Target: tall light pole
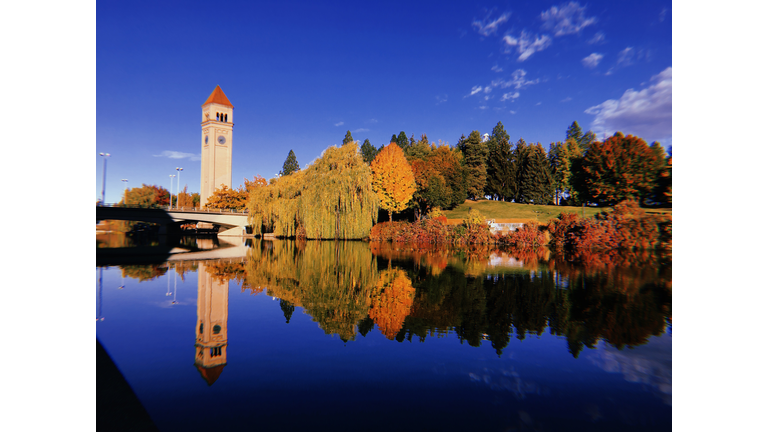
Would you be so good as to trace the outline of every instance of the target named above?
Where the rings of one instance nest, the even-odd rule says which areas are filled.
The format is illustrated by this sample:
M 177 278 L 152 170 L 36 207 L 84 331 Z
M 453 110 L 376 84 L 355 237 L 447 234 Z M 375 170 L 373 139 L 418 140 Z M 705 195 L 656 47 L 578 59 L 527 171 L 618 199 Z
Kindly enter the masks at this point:
M 180 174 L 182 170 L 183 172 L 183 168 L 177 167 L 176 169 L 178 177 L 177 182 L 177 208 L 179 208 L 179 204 L 180 184 Z
M 124 184 L 124 205 L 127 206 L 127 185 L 128 179 L 121 179 L 121 180 Z
M 101 153 L 98 155 L 102 156 L 104 161 L 103 166 L 103 183 L 102 190 L 101 205 L 104 205 L 105 201 L 105 186 L 106 174 L 107 158 L 111 155 L 108 153 Z
M 173 183 L 173 177 L 174 179 L 175 175 L 169 175 L 169 176 L 171 180 L 171 187 L 169 191 L 170 201 L 170 209 L 174 208 L 173 207 L 172 187 Z

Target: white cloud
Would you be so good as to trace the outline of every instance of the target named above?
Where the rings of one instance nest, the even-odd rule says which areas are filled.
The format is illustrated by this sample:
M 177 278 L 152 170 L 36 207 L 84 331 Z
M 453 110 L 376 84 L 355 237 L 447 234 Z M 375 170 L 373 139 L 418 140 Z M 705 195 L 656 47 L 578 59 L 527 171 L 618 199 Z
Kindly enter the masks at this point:
M 585 67 L 592 68 L 596 67 L 604 56 L 601 54 L 597 53 L 593 53 L 588 56 L 582 59 L 582 63 Z
M 520 54 L 517 60 L 520 61 L 524 61 L 536 52 L 544 50 L 551 45 L 551 38 L 545 34 L 540 37 L 537 34 L 533 40 L 530 34 L 523 30 L 519 38 L 509 35 L 505 35 L 502 40 L 507 45 L 505 48 L 505 52 L 511 52 L 512 47 L 516 47 L 517 52 Z
M 627 47 L 619 53 L 619 57 L 617 61 L 617 65 L 622 66 L 627 66 L 633 63 L 634 52 L 635 52 L 633 47 Z
M 476 94 L 483 90 L 483 87 L 481 86 L 474 86 L 471 90 L 470 94 L 466 96 L 465 97 L 471 96 Z
M 520 93 L 518 92 L 513 92 L 515 93 L 510 92 L 504 94 L 501 99 L 502 102 L 508 100 L 512 100 L 513 102 L 516 98 L 520 97 Z
M 543 22 L 542 28 L 549 30 L 553 30 L 555 37 L 577 33 L 584 28 L 597 22 L 596 17 L 585 17 L 585 8 L 574 2 L 570 2 L 569 4 L 560 6 L 560 8 L 553 6 L 548 10 L 541 13 L 541 18 Z
M 494 65 L 491 69 L 492 71 L 497 72 L 502 72 L 503 70 L 502 68 L 497 65 Z
M 374 124 L 380 122 L 376 119 L 373 119 L 373 118 L 364 122 L 367 124 Z
M 597 32 L 593 37 L 593 38 L 588 41 L 589 44 L 600 44 L 605 42 L 605 35 L 601 32 Z
M 515 113 L 516 115 L 516 111 L 509 111 L 509 113 L 514 115 Z
M 484 110 L 488 108 L 488 106 L 482 105 L 484 106 L 480 106 L 479 109 Z
M 335 124 L 333 125 L 337 127 L 345 124 L 344 123 L 343 121 L 342 121 L 340 122 L 339 122 Z
M 448 96 L 447 94 L 444 94 L 436 96 L 437 104 L 438 105 L 443 103 L 447 101 L 448 100 Z
M 352 130 L 351 133 L 367 132 L 371 130 L 370 129 L 362 128 L 357 128 L 359 129 Z
M 476 20 L 472 22 L 472 27 L 476 28 L 479 34 L 483 36 L 488 36 L 495 33 L 499 25 L 507 21 L 511 13 L 505 13 L 500 16 L 494 20 L 490 22 L 490 13 L 482 20 Z
M 165 150 L 161 154 L 152 156 L 157 157 L 166 157 L 172 159 L 188 159 L 191 161 L 201 161 L 201 154 L 197 154 L 187 153 L 175 151 L 171 151 Z
M 590 128 L 599 137 L 604 134 L 611 135 L 620 130 L 626 135 L 631 134 L 642 138 L 649 142 L 656 140 L 668 142 L 672 134 L 672 67 L 668 68 L 651 78 L 651 85 L 639 91 L 632 89 L 627 89 L 619 100 L 611 99 L 588 109 L 584 113 L 596 116 Z
M 571 101 L 573 99 L 570 97 L 566 97 L 566 98 L 560 101 L 561 102 L 563 103 Z

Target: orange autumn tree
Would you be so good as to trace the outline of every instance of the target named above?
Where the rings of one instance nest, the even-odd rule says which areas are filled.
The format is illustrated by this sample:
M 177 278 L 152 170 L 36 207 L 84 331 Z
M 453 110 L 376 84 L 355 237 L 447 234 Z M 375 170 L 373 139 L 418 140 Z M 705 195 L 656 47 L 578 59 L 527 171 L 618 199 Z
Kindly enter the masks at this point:
M 393 340 L 402 327 L 405 319 L 410 313 L 415 296 L 415 292 L 410 279 L 403 270 L 394 269 L 385 271 L 381 274 L 374 290 L 369 316 L 378 326 L 382 334 L 389 339 Z
M 392 211 L 401 211 L 407 208 L 408 203 L 416 190 L 416 185 L 413 172 L 401 148 L 396 143 L 392 142 L 381 150 L 371 164 L 372 176 L 372 189 L 377 194 L 382 208 L 388 211 L 390 223 L 392 219 Z

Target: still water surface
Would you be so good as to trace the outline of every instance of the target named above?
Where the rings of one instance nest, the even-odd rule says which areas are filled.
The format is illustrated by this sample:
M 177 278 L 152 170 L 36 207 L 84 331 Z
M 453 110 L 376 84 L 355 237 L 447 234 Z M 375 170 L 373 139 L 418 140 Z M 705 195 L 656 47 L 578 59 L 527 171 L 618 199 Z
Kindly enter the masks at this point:
M 172 254 L 167 262 L 148 264 L 131 257 L 130 264 L 97 266 L 97 336 L 161 431 L 260 430 L 424 430 L 557 431 L 566 430 L 671 430 L 672 347 L 671 342 L 671 261 L 648 254 L 560 256 L 545 249 L 532 252 L 495 250 L 486 248 L 426 248 L 347 242 L 254 241 L 245 247 L 227 249 L 218 260 L 202 254 Z

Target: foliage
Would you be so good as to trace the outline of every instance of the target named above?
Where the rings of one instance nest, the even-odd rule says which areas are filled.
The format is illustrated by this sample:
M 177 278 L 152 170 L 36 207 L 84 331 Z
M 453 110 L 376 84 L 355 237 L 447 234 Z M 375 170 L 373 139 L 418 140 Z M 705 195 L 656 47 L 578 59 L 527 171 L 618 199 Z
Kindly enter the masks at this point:
M 343 140 L 342 145 L 345 145 L 349 143 L 354 141 L 352 135 L 350 131 L 348 130 Z
M 366 138 L 362 145 L 360 149 L 363 159 L 366 163 L 370 165 L 375 158 L 378 153 L 377 149 L 373 146 L 367 138 Z
M 517 144 L 514 153 L 514 158 L 517 164 L 517 194 L 515 200 L 517 202 L 529 204 L 545 204 L 553 202 L 555 183 L 552 176 L 546 154 L 541 144 L 539 143 L 529 145 L 521 138 Z
M 291 175 L 278 178 L 270 185 L 255 189 L 248 200 L 249 220 L 257 233 L 262 234 L 264 228 L 280 237 L 294 237 L 302 230 L 308 239 L 360 239 L 368 235 L 378 213 L 378 200 L 371 187 L 371 168 L 363 161 L 355 141 L 340 147 L 333 146 L 326 149 L 322 156 L 305 169 Z
M 195 207 L 194 194 L 187 193 L 187 186 L 185 185 L 184 189 L 178 193 L 177 198 L 177 207 Z M 199 193 L 198 196 L 198 205 L 199 203 Z
M 237 209 L 239 210 L 245 208 L 248 196 L 248 194 L 246 190 L 242 188 L 235 190 L 229 189 L 226 185 L 222 184 L 220 188 L 217 188 L 214 192 L 208 199 L 208 201 L 204 207 L 211 209 Z
M 404 320 L 410 313 L 415 295 L 415 290 L 412 285 L 411 281 L 403 270 L 391 269 L 380 273 L 378 282 L 374 289 L 369 316 L 378 326 L 382 334 L 389 340 L 393 340 L 402 327 Z
M 138 188 L 128 188 L 125 193 L 124 198 L 121 203 L 129 206 L 147 208 L 157 208 L 170 205 L 170 194 L 168 190 L 162 187 L 152 185 L 142 184 L 142 187 Z
M 483 198 L 486 184 L 486 161 L 488 158 L 488 147 L 486 143 L 482 141 L 479 131 L 475 130 L 465 139 L 462 135 L 462 138 L 458 144 L 459 149 L 463 152 L 467 176 L 467 194 L 472 199 L 476 199 Z
M 295 155 L 292 149 L 291 149 L 285 161 L 282 169 L 279 174 L 281 176 L 285 176 L 290 175 L 295 172 L 300 170 L 300 168 Z
M 651 149 L 645 141 L 640 138 L 630 135 L 626 137 L 618 131 L 615 135 L 602 142 L 594 142 L 586 154 L 584 160 L 585 186 L 591 200 L 610 205 L 615 204 L 623 200 L 630 199 L 644 202 L 650 195 L 655 185 L 662 161 L 657 160 L 658 154 Z
M 644 212 L 635 201 L 624 201 L 615 206 L 614 211 L 609 213 L 605 212 L 599 214 L 594 218 L 579 218 L 574 215 L 561 215 L 559 219 L 552 220 L 549 224 L 549 230 L 552 236 L 552 245 L 570 250 L 589 249 L 639 250 L 661 248 L 671 249 L 671 217 L 664 214 L 649 214 Z
M 516 165 L 514 162 L 509 139 L 509 134 L 506 132 L 502 123 L 498 122 L 493 131 L 487 143 L 489 149 L 487 162 L 486 163 L 487 177 L 485 189 L 485 194 L 497 200 L 506 201 L 512 199 L 516 191 L 517 187 L 515 180 Z
M 522 227 L 515 231 L 504 235 L 496 235 L 496 242 L 505 245 L 512 245 L 519 248 L 537 248 L 547 244 L 547 237 L 541 229 L 538 223 L 533 221 L 525 223 Z
M 390 142 L 395 142 L 404 152 L 409 146 L 409 141 L 404 131 L 402 131 L 395 137 L 393 134 L 394 139 Z
M 372 163 L 370 168 L 372 172 L 372 188 L 378 197 L 381 207 L 389 212 L 389 220 L 392 221 L 392 212 L 405 210 L 416 189 L 413 172 L 400 147 L 394 142 L 383 148 Z

